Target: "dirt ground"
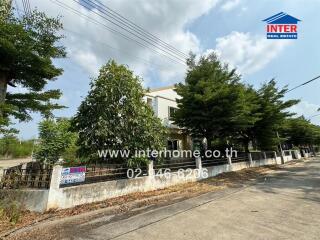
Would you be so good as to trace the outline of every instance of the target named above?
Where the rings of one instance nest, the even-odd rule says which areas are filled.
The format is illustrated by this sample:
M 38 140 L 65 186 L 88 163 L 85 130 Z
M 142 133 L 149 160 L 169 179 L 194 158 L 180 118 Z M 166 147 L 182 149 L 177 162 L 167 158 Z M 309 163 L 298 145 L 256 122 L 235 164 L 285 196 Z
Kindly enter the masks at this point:
M 252 168 L 239 171 L 220 174 L 218 176 L 197 182 L 182 184 L 163 189 L 153 191 L 131 194 L 124 196 L 110 199 L 95 203 L 82 205 L 69 209 L 54 211 L 49 211 L 42 214 L 25 211 L 23 212 L 19 221 L 14 225 L 4 220 L 0 221 L 0 239 L 54 239 L 58 239 L 59 232 L 66 231 L 71 226 L 75 224 L 81 224 L 85 222 L 91 221 L 98 216 L 118 215 L 127 217 L 138 213 L 148 208 L 152 208 L 167 205 L 200 195 L 206 193 L 220 190 L 225 188 L 236 187 L 262 177 L 268 172 L 278 170 L 282 166 L 266 166 L 264 167 Z

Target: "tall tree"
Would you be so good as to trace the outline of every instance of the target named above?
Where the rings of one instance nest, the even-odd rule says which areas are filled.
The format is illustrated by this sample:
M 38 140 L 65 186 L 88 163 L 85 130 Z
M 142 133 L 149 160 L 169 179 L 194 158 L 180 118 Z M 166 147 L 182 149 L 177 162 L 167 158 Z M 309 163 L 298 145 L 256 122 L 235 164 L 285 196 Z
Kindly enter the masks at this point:
M 245 94 L 244 99 L 246 100 L 242 103 L 243 111 L 246 115 L 245 116 L 249 115 L 250 117 L 245 118 L 243 119 L 247 119 L 247 124 L 242 127 L 238 129 L 238 134 L 235 135 L 236 140 L 238 138 L 246 152 L 249 152 L 249 147 L 251 142 L 252 144 L 255 140 L 255 135 L 254 130 L 253 132 L 254 127 L 259 120 L 261 120 L 262 114 L 260 111 L 260 106 L 259 97 L 257 91 L 251 86 L 246 86 Z
M 182 98 L 177 100 L 179 109 L 175 112 L 174 120 L 176 124 L 184 129 L 188 133 L 197 137 L 206 137 L 209 149 L 213 139 L 226 139 L 233 136 L 237 136 L 247 128 L 255 123 L 257 116 L 251 115 L 252 109 L 256 107 L 256 103 L 252 100 L 252 95 L 248 95 L 248 90 L 246 86 L 240 82 L 240 78 L 235 69 L 229 70 L 228 66 L 221 63 L 214 53 L 206 57 L 201 57 L 197 63 L 192 55 L 187 63 L 189 67 L 185 81 L 185 84 L 181 83 L 176 85 L 176 91 Z
M 60 58 L 66 55 L 64 47 L 56 45 L 62 36 L 57 32 L 63 27 L 59 19 L 49 18 L 43 13 L 34 10 L 30 15 L 19 18 L 15 17 L 7 1 L 1 1 L 0 4 L 0 67 L 0 132 L 4 130 L 9 124 L 10 117 L 23 121 L 27 121 L 31 119 L 30 112 L 39 112 L 45 115 L 49 115 L 53 109 L 62 108 L 59 105 L 50 101 L 52 99 L 59 99 L 62 93 L 58 90 L 53 90 L 43 91 L 48 81 L 52 81 L 62 73 L 62 69 L 55 67 L 52 61 L 53 58 Z M 27 90 L 25 93 L 14 93 L 8 90 L 8 86 L 14 87 L 19 86 Z
M 74 119 L 74 128 L 78 131 L 79 135 L 80 156 L 88 157 L 93 160 L 98 158 L 97 154 L 99 150 L 129 150 L 133 154 L 135 150 L 147 150 L 148 148 L 154 150 L 159 150 L 165 145 L 166 130 L 159 118 L 155 117 L 152 109 L 142 100 L 145 92 L 141 85 L 141 80 L 137 77 L 124 65 L 119 65 L 114 61 L 110 61 L 101 68 L 99 76 L 91 82 L 91 89 L 85 99 L 81 104 Z M 118 162 L 125 162 L 128 160 L 139 161 L 139 159 L 135 159 L 133 155 L 129 155 L 129 159 L 119 157 Z M 147 159 L 140 159 L 143 161 Z
M 299 102 L 299 100 L 287 100 L 287 101 L 283 99 L 286 92 L 287 88 L 278 89 L 275 80 L 271 80 L 271 81 L 263 85 L 258 91 L 259 106 L 258 113 L 260 113 L 260 120 L 256 122 L 252 130 L 256 139 L 259 148 L 263 150 L 275 150 L 282 140 L 278 138 L 277 133 L 281 127 L 284 123 L 287 117 L 294 115 L 294 113 L 289 112 L 288 109 Z

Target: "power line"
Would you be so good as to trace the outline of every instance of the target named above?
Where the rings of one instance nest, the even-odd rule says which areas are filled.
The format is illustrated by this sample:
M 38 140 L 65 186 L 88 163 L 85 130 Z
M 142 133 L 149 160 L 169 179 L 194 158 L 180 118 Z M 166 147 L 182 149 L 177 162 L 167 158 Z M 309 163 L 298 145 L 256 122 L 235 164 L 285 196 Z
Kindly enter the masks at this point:
M 305 85 L 309 84 L 309 83 L 314 81 L 320 78 L 320 75 L 312 79 L 297 86 L 285 92 L 287 93 L 296 89 Z
M 320 114 L 315 114 L 317 115 L 313 115 L 308 118 L 310 121 L 311 119 L 311 118 L 315 117 L 320 116 Z
M 26 15 L 29 16 L 31 13 L 30 2 L 29 2 L 26 0 L 22 0 L 23 8 Z
M 64 26 L 63 31 L 82 36 L 81 40 L 84 40 L 88 42 L 94 42 L 105 46 L 115 51 L 121 52 L 133 58 L 135 58 L 151 66 L 162 68 L 167 68 L 166 66 L 157 64 L 149 61 L 148 60 L 137 56 L 129 53 L 125 51 L 118 48 L 112 46 L 104 42 L 99 41 L 91 39 L 89 40 L 88 38 L 84 39 L 82 34 L 79 32 L 74 31 L 65 27 Z M 18 14 L 23 13 L 21 14 L 25 13 L 19 9 L 16 0 L 15 0 L 15 4 L 16 4 L 17 8 L 16 10 Z
M 156 48 L 164 52 L 178 60 L 184 63 L 185 59 L 183 59 L 181 58 L 171 51 L 164 49 L 160 47 L 153 41 L 146 39 L 137 33 L 133 31 L 128 29 L 126 26 L 122 26 L 122 25 L 114 21 L 109 19 L 105 10 L 102 11 L 100 7 L 97 12 L 92 11 L 93 14 L 97 15 L 111 23 L 125 31 L 130 34 L 141 40 L 146 43 L 151 45 Z M 95 7 L 99 5 L 97 5 L 88 0 L 82 0 L 80 3 L 80 6 L 81 5 L 88 10 L 91 11 L 90 7 L 96 8 Z M 77 0 L 71 0 L 77 3 L 79 3 Z
M 99 6 L 98 5 L 108 12 L 108 16 L 117 21 L 122 23 L 126 26 L 151 40 L 158 42 L 161 46 L 165 47 L 170 50 L 183 57 L 183 58 L 187 58 L 189 56 L 188 55 L 182 52 L 171 45 L 162 40 L 158 37 L 154 35 L 138 25 L 123 16 L 119 13 L 107 6 L 102 3 L 98 0 L 95 0 L 96 3 L 94 3 L 90 0 L 87 0 L 94 4 L 95 6 Z
M 30 15 L 32 12 L 30 2 L 29 0 L 26 0 L 26 4 Z
M 14 0 L 15 7 L 17 12 L 18 17 L 21 18 L 20 11 L 17 1 L 18 0 Z
M 23 7 L 25 15 L 26 13 L 27 15 L 27 9 L 25 4 L 25 0 L 22 0 Z
M 79 16 L 88 20 L 88 21 L 97 25 L 101 25 L 102 26 L 111 32 L 122 37 L 123 38 L 129 41 L 133 41 L 137 44 L 145 48 L 147 48 L 156 53 L 166 57 L 172 61 L 176 63 L 178 63 L 182 65 L 186 65 L 186 64 L 176 60 L 165 54 L 149 47 L 149 46 L 143 43 L 139 42 L 139 41 L 128 36 L 123 33 L 116 30 L 103 23 L 100 22 L 93 18 L 86 15 L 71 7 L 70 6 L 63 3 L 58 0 L 49 0 L 52 2 L 57 5 L 58 5 L 66 10 L 70 11 Z
M 32 14 L 31 13 L 30 2 L 27 0 L 22 0 L 22 2 L 25 14 L 28 15 Z
M 121 52 L 129 56 L 137 59 L 147 64 L 152 66 L 156 66 L 162 68 L 166 68 L 165 66 L 153 63 L 145 59 L 129 53 L 125 51 L 118 48 L 116 48 L 104 42 L 99 41 L 90 39 L 83 39 L 82 37 L 82 40 L 86 40 L 88 42 L 94 42 L 105 46 L 115 51 Z M 82 35 L 81 33 L 73 31 L 73 30 L 66 28 L 62 29 L 67 32 L 69 32 L 73 34 Z
M 134 23 L 121 15 L 105 5 L 98 1 L 97 0 L 93 2 L 92 0 L 84 0 L 79 3 L 83 6 L 82 2 L 84 1 L 92 7 L 95 8 L 101 12 L 103 12 L 105 16 L 114 20 L 128 28 L 132 30 L 136 33 L 145 38 L 153 42 L 155 42 L 163 48 L 171 52 L 184 59 L 188 57 L 188 55 L 178 50 L 172 46 L 165 42 L 160 39 L 144 29 Z M 101 11 L 101 7 L 102 9 L 104 11 Z

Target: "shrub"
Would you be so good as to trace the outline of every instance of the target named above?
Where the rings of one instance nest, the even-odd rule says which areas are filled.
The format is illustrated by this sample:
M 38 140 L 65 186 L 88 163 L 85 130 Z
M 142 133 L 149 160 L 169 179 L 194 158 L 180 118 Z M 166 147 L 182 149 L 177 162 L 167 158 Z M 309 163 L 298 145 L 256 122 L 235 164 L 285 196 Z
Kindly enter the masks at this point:
M 0 220 L 9 222 L 12 224 L 16 224 L 19 220 L 20 219 L 23 208 L 22 204 L 17 200 L 21 194 L 17 191 L 0 191 Z

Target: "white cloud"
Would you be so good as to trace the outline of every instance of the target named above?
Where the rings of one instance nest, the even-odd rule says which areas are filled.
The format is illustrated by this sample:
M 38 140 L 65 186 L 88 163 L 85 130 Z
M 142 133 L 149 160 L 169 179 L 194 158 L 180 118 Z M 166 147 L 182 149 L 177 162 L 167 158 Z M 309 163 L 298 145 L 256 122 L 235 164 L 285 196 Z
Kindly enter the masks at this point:
M 160 80 L 164 82 L 169 83 L 181 81 L 186 69 L 186 66 L 171 61 L 147 48 L 141 47 L 132 41 L 129 41 L 109 31 L 102 27 L 89 22 L 82 18 L 56 5 L 49 1 L 37 0 L 33 0 L 32 5 L 36 6 L 41 10 L 52 16 L 59 14 L 63 16 L 62 20 L 66 29 L 77 33 L 75 34 L 66 31 L 65 47 L 69 50 L 69 57 L 85 69 L 91 76 L 96 75 L 100 66 L 105 63 L 108 59 L 113 58 L 120 62 L 128 65 L 137 74 L 148 80 L 151 78 L 150 74 L 156 72 Z M 174 0 L 152 1 L 144 0 L 130 1 L 124 0 L 112 1 L 102 0 L 100 1 L 119 13 L 181 51 L 187 54 L 191 50 L 195 52 L 200 52 L 200 44 L 198 38 L 192 33 L 186 30 L 185 26 L 206 13 L 216 5 L 219 0 L 205 0 L 201 1 L 193 0 Z M 93 18 L 97 19 L 110 27 L 129 35 L 121 29 L 96 16 L 93 11 L 88 11 L 72 1 L 60 1 L 70 6 Z M 140 42 L 142 41 L 131 35 L 130 37 L 135 38 Z M 114 49 L 120 49 L 120 51 Z
M 207 50 L 206 52 L 215 51 L 220 58 L 227 63 L 232 67 L 237 67 L 238 71 L 242 74 L 249 74 L 257 71 L 261 69 L 267 65 L 271 61 L 281 53 L 281 51 L 291 42 L 286 40 L 276 41 L 266 39 L 266 37 L 261 35 L 253 35 L 249 33 L 246 33 L 234 31 L 230 33 L 231 34 L 216 39 L 216 49 Z
M 241 2 L 240 0 L 230 0 L 226 2 L 221 6 L 221 10 L 225 11 L 229 11 L 237 7 Z
M 316 124 L 320 125 L 320 116 L 314 116 L 315 115 L 320 114 L 320 113 L 316 111 L 320 108 L 320 105 L 314 104 L 307 101 L 301 101 L 300 103 L 290 108 L 290 111 L 297 114 L 295 115 L 298 116 L 302 116 L 300 115 L 306 116 L 304 117 L 308 119 L 312 116 L 311 121 Z M 314 117 L 312 117 L 313 115 Z
M 240 9 L 244 12 L 246 12 L 248 9 L 248 7 L 243 7 Z

